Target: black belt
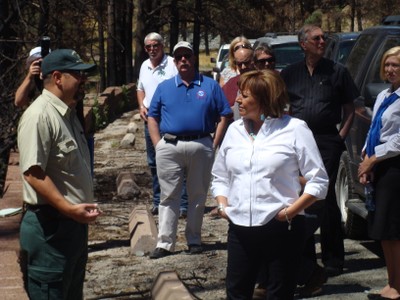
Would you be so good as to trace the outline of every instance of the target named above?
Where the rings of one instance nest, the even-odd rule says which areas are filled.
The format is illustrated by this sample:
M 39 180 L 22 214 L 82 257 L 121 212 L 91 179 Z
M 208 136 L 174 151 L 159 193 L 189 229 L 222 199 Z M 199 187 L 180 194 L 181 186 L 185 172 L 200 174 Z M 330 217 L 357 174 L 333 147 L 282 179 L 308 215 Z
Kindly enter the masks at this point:
M 61 213 L 56 209 L 50 205 L 44 204 L 46 205 L 33 205 L 25 203 L 25 209 L 34 213 L 37 215 L 38 219 L 47 220 L 64 220 L 71 219 Z
M 207 134 L 193 135 L 183 135 L 177 136 L 177 140 L 184 141 L 191 141 L 199 139 L 206 137 L 210 137 L 210 135 L 208 132 Z

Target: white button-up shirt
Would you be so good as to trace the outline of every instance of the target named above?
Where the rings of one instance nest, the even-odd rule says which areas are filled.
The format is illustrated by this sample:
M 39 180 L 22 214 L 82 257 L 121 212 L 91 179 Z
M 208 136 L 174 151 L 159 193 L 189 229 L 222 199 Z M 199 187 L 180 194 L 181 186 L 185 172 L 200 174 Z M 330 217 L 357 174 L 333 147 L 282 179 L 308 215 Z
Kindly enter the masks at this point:
M 269 222 L 283 208 L 293 203 L 298 199 L 302 189 L 299 180 L 299 175 L 304 176 L 307 181 L 303 191 L 320 199 L 325 198 L 327 192 L 329 180 L 318 149 L 312 134 L 304 121 L 286 115 L 281 118 L 267 118 L 253 141 L 246 130 L 242 119 L 236 121 L 229 127 L 214 164 L 212 172 L 214 176 L 211 189 L 214 196 L 223 196 L 227 198 L 228 204 L 225 211 L 229 218 L 234 224 L 244 226 L 260 226 Z
M 382 116 L 382 126 L 380 136 L 380 144 L 375 147 L 375 153 L 376 157 L 381 159 L 385 159 L 396 156 L 400 154 L 400 98 L 399 98 L 389 106 L 385 111 Z M 374 118 L 380 106 L 386 97 L 390 96 L 390 89 L 386 89 L 379 93 L 375 102 L 373 112 L 373 118 Z M 396 94 L 400 95 L 400 88 L 395 91 Z

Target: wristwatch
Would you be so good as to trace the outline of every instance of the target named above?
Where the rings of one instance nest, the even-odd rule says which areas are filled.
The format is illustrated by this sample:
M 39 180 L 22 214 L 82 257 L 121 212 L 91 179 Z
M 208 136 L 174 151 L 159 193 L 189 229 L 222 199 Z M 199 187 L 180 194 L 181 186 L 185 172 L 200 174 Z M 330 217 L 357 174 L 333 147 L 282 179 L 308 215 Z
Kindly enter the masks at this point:
M 220 213 L 224 211 L 225 207 L 226 206 L 222 204 L 218 204 L 217 209 L 218 213 Z

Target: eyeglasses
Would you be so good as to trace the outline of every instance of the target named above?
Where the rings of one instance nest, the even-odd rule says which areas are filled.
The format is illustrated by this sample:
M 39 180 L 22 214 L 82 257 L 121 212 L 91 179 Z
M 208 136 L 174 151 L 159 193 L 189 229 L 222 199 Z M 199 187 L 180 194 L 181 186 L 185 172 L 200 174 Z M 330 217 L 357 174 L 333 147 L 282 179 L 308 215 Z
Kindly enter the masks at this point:
M 145 49 L 147 50 L 151 50 L 152 48 L 154 49 L 158 49 L 160 47 L 160 43 L 154 43 L 156 44 L 151 44 L 145 45 Z
M 65 73 L 69 74 L 73 76 L 86 77 L 87 75 L 88 74 L 84 71 L 80 70 L 64 70 L 60 73 Z
M 241 68 L 244 64 L 244 67 L 248 67 L 252 64 L 252 60 L 249 60 L 241 62 L 235 61 L 235 65 Z
M 325 42 L 328 38 L 328 35 L 326 34 L 322 34 L 324 35 L 319 35 L 311 37 L 311 40 L 318 42 L 320 42 L 322 38 Z
M 261 65 L 265 65 L 267 63 L 271 64 L 271 63 L 275 62 L 275 59 L 272 57 L 268 57 L 270 58 L 260 59 L 255 61 L 256 64 Z
M 176 61 L 180 61 L 183 57 L 186 59 L 190 59 L 192 57 L 192 53 L 184 53 L 186 54 L 182 54 L 174 55 L 174 57 Z
M 242 44 L 235 46 L 233 50 L 235 51 L 233 52 L 235 52 L 240 49 L 242 48 L 247 49 L 252 49 L 251 45 L 247 44 Z

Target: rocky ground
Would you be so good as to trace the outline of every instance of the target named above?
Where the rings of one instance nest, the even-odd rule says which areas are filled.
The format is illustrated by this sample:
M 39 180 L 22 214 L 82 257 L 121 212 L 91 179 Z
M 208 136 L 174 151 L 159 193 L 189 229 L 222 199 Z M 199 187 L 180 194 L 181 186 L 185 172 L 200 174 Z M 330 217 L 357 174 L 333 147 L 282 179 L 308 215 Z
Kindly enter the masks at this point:
M 212 217 L 209 213 L 214 206 L 214 202 L 210 197 L 207 204 L 202 235 L 205 252 L 199 255 L 189 255 L 185 253 L 186 243 L 184 236 L 185 220 L 180 219 L 176 249 L 176 254 L 168 257 L 156 260 L 151 260 L 146 256 L 135 256 L 130 253 L 130 244 L 128 226 L 129 215 L 136 205 L 143 204 L 151 206 L 151 177 L 147 167 L 143 130 L 143 122 L 137 120 L 139 130 L 136 134 L 136 141 L 132 148 L 120 148 L 120 142 L 126 133 L 128 124 L 133 121 L 134 112 L 129 112 L 95 135 L 95 191 L 98 202 L 104 213 L 90 228 L 89 258 L 85 288 L 85 299 L 150 299 L 150 291 L 153 283 L 159 272 L 175 270 L 191 292 L 201 299 L 224 299 L 224 284 L 226 260 L 226 240 L 227 224 L 225 220 Z M 117 195 L 116 177 L 122 170 L 129 170 L 135 174 L 141 193 L 129 199 L 121 199 Z
M 202 237 L 205 251 L 198 255 L 185 254 L 186 246 L 184 235 L 185 220 L 179 220 L 179 229 L 175 255 L 152 261 L 146 256 L 136 256 L 131 254 L 128 227 L 129 215 L 137 205 L 147 205 L 151 208 L 151 178 L 147 167 L 143 131 L 143 122 L 133 120 L 137 110 L 125 114 L 106 128 L 95 135 L 95 191 L 97 199 L 104 213 L 90 228 L 89 257 L 85 287 L 85 299 L 151 299 L 150 290 L 159 272 L 172 270 L 177 272 L 183 282 L 197 299 L 210 300 L 225 299 L 224 285 L 226 262 L 226 240 L 227 224 L 225 220 L 212 217 L 210 213 L 215 204 L 211 196 L 207 201 L 203 225 Z M 346 254 L 345 274 L 330 279 L 324 287 L 324 295 L 313 299 L 366 299 L 366 292 L 370 289 L 384 287 L 386 278 L 385 269 L 375 243 L 371 241 L 361 241 L 345 240 Z M 140 191 L 131 197 L 124 199 L 117 196 L 116 176 L 123 170 L 128 170 L 135 174 Z M 121 147 L 120 142 L 126 133 L 129 122 L 137 122 L 139 129 L 134 146 L 126 148 Z

